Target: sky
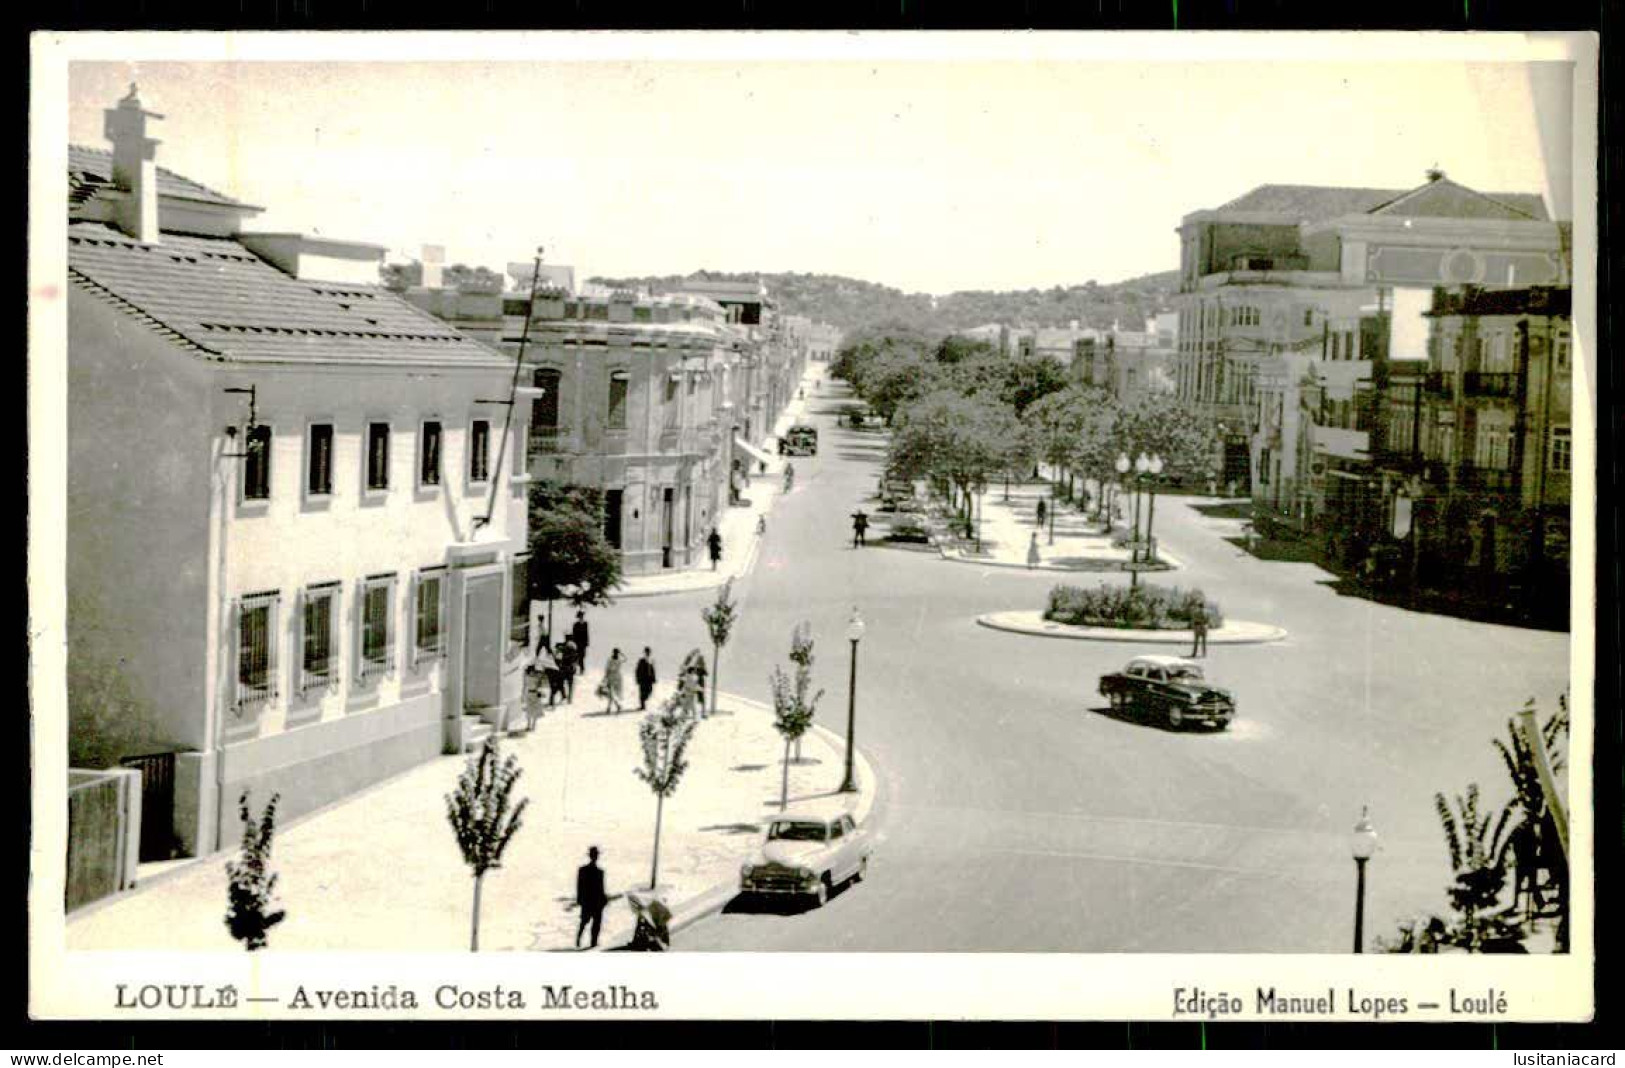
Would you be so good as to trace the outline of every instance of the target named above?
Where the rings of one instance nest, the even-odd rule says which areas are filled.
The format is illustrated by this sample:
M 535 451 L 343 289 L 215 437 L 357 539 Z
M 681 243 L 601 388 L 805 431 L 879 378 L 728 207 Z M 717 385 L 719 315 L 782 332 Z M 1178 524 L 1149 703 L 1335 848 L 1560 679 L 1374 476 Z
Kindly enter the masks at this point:
M 1448 61 L 1343 62 L 1293 59 L 1289 48 L 1264 61 L 1146 61 L 1131 54 L 968 56 L 849 58 L 838 46 L 810 58 L 688 60 L 672 50 L 642 58 L 596 54 L 466 61 L 73 61 L 67 70 L 69 140 L 103 148 L 102 115 L 136 81 L 145 107 L 160 113 L 158 163 L 267 210 L 249 226 L 378 243 L 399 260 L 439 244 L 453 261 L 502 269 L 544 245 L 547 262 L 574 265 L 578 277 L 756 270 L 841 273 L 915 292 L 1039 288 L 1116 280 L 1177 268 L 1179 219 L 1268 182 L 1412 189 L 1434 165 L 1476 190 L 1543 193 L 1547 186 L 1527 64 Z

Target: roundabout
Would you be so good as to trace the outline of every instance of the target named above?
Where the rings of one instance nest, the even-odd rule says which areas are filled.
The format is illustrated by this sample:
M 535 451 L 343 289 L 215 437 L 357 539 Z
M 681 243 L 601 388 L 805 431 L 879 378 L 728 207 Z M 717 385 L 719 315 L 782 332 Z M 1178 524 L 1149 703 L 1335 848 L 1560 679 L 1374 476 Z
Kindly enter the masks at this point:
M 1190 629 L 1148 630 L 1070 625 L 1044 619 L 1041 611 L 1026 610 L 988 613 L 976 617 L 977 624 L 991 629 L 1037 637 L 1095 641 L 1161 644 L 1190 646 L 1194 638 Z M 1284 628 L 1270 624 L 1241 620 L 1229 620 L 1222 626 L 1208 631 L 1207 642 L 1212 645 L 1261 644 L 1283 640 L 1288 633 Z

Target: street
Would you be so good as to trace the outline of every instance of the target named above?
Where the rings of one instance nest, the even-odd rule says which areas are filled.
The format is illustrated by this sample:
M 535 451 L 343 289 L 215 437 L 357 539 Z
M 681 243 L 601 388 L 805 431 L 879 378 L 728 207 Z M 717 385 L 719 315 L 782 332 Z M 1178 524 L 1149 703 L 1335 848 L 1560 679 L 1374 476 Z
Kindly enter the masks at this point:
M 1314 565 L 1256 560 L 1232 542 L 1240 527 L 1212 498 L 1159 496 L 1157 538 L 1185 567 L 1148 581 L 1201 588 L 1231 616 L 1286 627 L 1282 643 L 1213 647 L 1207 674 L 1236 693 L 1239 719 L 1227 734 L 1176 733 L 1103 715 L 1096 680 L 1137 653 L 1185 650 L 1107 642 L 1065 641 L 997 632 L 974 624 L 980 612 L 1040 608 L 1054 582 L 1127 582 L 1127 576 L 1024 571 L 947 561 L 918 547 L 851 549 L 849 513 L 870 501 L 885 451 L 883 433 L 836 426 L 847 387 L 827 382 L 808 405 L 821 434 L 819 456 L 797 459 L 795 490 L 775 507 L 755 571 L 736 585 L 741 622 L 721 661 L 722 688 L 766 702 L 770 666 L 784 661 L 794 624 L 809 620 L 817 643 L 818 722 L 838 733 L 846 731 L 849 654 L 844 627 L 855 604 L 868 624 L 858 655 L 857 740 L 883 781 L 872 827 L 878 838 L 869 878 L 818 909 L 789 915 L 734 906 L 681 932 L 678 950 L 1106 952 L 1346 952 L 1351 941 L 1355 875 L 1347 837 L 1367 803 L 1382 843 L 1368 870 L 1367 948 L 1402 919 L 1442 907 L 1450 869 L 1432 798 L 1479 782 L 1495 805 L 1505 797 L 1504 774 L 1490 742 L 1529 696 L 1549 710 L 1568 680 L 1568 636 L 1419 614 L 1337 595 Z M 632 599 L 593 613 L 594 648 L 653 646 L 665 664 L 706 641 L 699 613 L 710 593 Z

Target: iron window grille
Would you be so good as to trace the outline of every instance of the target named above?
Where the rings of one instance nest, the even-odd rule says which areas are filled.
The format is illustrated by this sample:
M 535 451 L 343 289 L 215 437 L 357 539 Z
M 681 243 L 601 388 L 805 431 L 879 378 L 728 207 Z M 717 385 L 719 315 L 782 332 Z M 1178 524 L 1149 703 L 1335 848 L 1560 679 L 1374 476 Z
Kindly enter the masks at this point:
M 511 580 L 509 650 L 510 655 L 516 655 L 529 648 L 530 630 L 530 598 L 528 586 L 529 560 L 527 556 L 515 560 L 511 569 Z
M 245 458 L 243 482 L 243 499 L 248 500 L 267 500 L 270 496 L 270 473 L 272 432 L 271 427 L 262 424 L 253 426 L 248 429 L 245 442 Z
M 469 458 L 469 477 L 471 482 L 483 482 L 489 479 L 490 421 L 483 419 L 472 420 L 470 431 Z
M 389 488 L 390 427 L 388 423 L 368 423 L 366 465 L 366 488 L 370 491 L 383 491 Z
M 366 578 L 362 583 L 359 610 L 360 631 L 358 677 L 364 683 L 373 681 L 392 672 L 394 667 L 394 636 L 392 624 L 392 607 L 394 580 L 393 574 Z
M 609 383 L 607 425 L 608 429 L 627 430 L 627 399 L 629 384 L 629 374 L 624 371 L 611 372 Z
M 309 455 L 307 479 L 307 493 L 311 496 L 326 496 L 332 493 L 333 428 L 332 424 L 312 424 L 309 430 Z
M 445 650 L 443 619 L 445 580 L 444 569 L 439 567 L 421 570 L 417 576 L 414 597 L 414 663 L 418 665 L 443 657 Z
M 237 611 L 237 666 L 236 705 L 238 710 L 261 707 L 276 697 L 276 650 L 278 591 L 268 591 L 243 596 L 239 601 Z
M 335 632 L 335 612 L 339 591 L 338 582 L 310 586 L 304 591 L 301 616 L 301 635 L 302 653 L 299 692 L 301 697 L 315 690 L 336 688 L 338 681 Z
M 419 481 L 422 486 L 438 486 L 441 482 L 441 464 L 442 424 L 437 421 L 425 421 L 422 425 L 420 439 L 420 468 Z

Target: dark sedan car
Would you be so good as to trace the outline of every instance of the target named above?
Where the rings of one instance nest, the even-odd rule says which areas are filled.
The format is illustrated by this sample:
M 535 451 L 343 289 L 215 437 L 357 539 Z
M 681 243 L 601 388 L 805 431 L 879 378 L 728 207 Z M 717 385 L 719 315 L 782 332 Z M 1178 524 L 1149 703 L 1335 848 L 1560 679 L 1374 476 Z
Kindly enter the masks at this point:
M 1114 711 L 1133 713 L 1162 720 L 1168 727 L 1177 729 L 1191 723 L 1199 723 L 1222 729 L 1230 724 L 1235 714 L 1234 698 L 1228 690 L 1208 683 L 1199 664 L 1181 657 L 1148 655 L 1134 658 L 1122 671 L 1102 676 L 1099 685 L 1100 693 L 1108 698 Z

